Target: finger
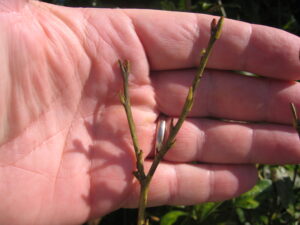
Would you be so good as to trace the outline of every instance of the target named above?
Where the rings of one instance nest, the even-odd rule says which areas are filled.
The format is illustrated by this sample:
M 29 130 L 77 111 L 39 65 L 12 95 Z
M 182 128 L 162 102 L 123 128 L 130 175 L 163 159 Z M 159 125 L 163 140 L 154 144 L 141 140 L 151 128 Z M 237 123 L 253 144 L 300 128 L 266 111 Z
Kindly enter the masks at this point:
M 243 76 L 224 71 L 208 70 L 201 80 L 199 88 L 196 94 L 195 104 L 189 116 L 208 116 L 234 120 L 251 121 L 264 121 L 276 123 L 291 124 L 292 116 L 289 106 L 289 102 L 293 102 L 300 108 L 300 84 L 292 81 L 280 81 L 272 79 L 266 79 Z M 156 99 L 159 111 L 167 115 L 174 116 L 179 116 L 187 94 L 189 85 L 190 86 L 195 73 L 194 69 L 175 71 L 153 72 L 152 78 L 152 82 L 156 95 Z
M 150 185 L 148 201 L 148 206 L 167 205 L 188 205 L 211 201 L 221 201 L 235 197 L 248 190 L 254 185 L 257 179 L 257 176 L 255 167 L 250 165 L 245 166 L 235 165 L 237 166 L 219 165 L 199 165 L 177 164 L 173 164 L 161 163 L 156 172 Z M 137 207 L 137 205 L 139 194 L 139 186 L 137 182 L 132 193 L 125 202 L 124 207 Z
M 244 163 L 285 164 L 295 164 L 300 162 L 300 143 L 298 135 L 294 128 L 288 126 L 264 124 L 251 124 L 233 123 L 207 119 L 188 119 L 183 125 L 176 138 L 176 142 L 163 159 L 175 162 L 187 162 L 196 161 L 214 163 L 235 163 L 239 164 Z
M 266 76 L 282 79 L 295 80 L 300 78 L 300 65 L 299 58 L 300 38 L 281 30 L 269 27 L 245 23 L 228 19 L 226 19 L 224 23 L 222 34 L 215 46 L 211 57 L 208 64 L 209 68 L 232 70 L 243 70 Z M 161 70 L 178 69 L 194 67 L 199 63 L 199 51 L 206 47 L 210 33 L 210 24 L 213 17 L 214 16 L 199 14 L 146 10 L 124 10 L 132 20 L 135 29 L 146 51 L 150 64 L 151 70 Z

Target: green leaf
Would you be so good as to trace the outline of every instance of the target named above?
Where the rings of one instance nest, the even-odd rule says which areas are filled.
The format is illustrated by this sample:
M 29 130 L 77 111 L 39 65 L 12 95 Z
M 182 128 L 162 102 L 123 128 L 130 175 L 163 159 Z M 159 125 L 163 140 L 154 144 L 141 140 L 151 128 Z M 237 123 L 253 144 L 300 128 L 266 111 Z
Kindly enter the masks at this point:
M 221 202 L 210 202 L 206 203 L 200 204 L 196 206 L 195 207 L 197 216 L 196 214 L 196 216 L 198 221 L 201 222 L 205 221 L 209 216 L 211 214 L 223 203 Z
M 172 211 L 170 212 L 169 212 L 163 216 L 161 220 L 160 225 L 172 225 L 177 221 L 179 217 L 187 215 L 187 213 L 183 211 Z
M 268 179 L 262 179 L 249 191 L 242 195 L 238 198 L 237 199 L 243 198 L 247 198 L 251 197 L 254 198 L 266 191 L 272 186 L 272 181 Z
M 262 179 L 264 180 L 260 180 L 258 184 L 253 188 L 249 191 L 237 198 L 236 199 L 234 203 L 235 205 L 235 207 L 237 207 L 245 209 L 253 209 L 257 208 L 260 204 L 256 199 L 257 197 L 261 195 L 266 196 L 262 194 L 266 192 L 267 192 L 268 189 L 271 188 L 272 184 L 272 181 L 267 179 Z
M 247 222 L 246 221 L 245 215 L 244 211 L 240 208 L 237 208 L 236 211 L 237 214 L 240 222 L 243 223 Z
M 198 3 L 203 11 L 207 11 L 214 5 L 212 3 L 206 2 L 198 2 Z
M 235 205 L 237 207 L 245 209 L 253 209 L 257 208 L 260 204 L 259 202 L 254 199 L 250 197 L 248 198 L 243 198 L 236 202 Z
M 186 10 L 186 7 L 185 0 L 179 0 L 178 5 L 178 9 L 181 10 Z

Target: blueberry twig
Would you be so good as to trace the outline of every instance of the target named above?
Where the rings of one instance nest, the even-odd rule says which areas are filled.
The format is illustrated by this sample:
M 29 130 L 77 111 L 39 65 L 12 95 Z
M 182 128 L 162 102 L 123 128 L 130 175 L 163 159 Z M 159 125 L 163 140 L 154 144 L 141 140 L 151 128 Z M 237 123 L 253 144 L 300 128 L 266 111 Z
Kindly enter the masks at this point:
M 147 174 L 145 172 L 143 162 L 143 152 L 140 148 L 138 142 L 135 126 L 132 114 L 129 94 L 128 87 L 128 77 L 130 72 L 130 68 L 128 60 L 122 61 L 118 61 L 122 73 L 123 79 L 123 93 L 120 94 L 120 100 L 126 112 L 127 118 L 132 139 L 136 157 L 136 166 L 137 170 L 133 172 L 134 176 L 136 177 L 140 184 L 140 192 L 138 218 L 137 225 L 147 225 L 149 221 L 145 219 L 145 210 L 147 205 L 147 201 L 149 186 L 152 178 L 159 164 L 165 155 L 171 148 L 175 143 L 176 139 L 175 138 L 179 131 L 189 112 L 191 111 L 195 97 L 195 93 L 198 86 L 203 75 L 204 70 L 206 66 L 214 44 L 221 34 L 222 25 L 225 18 L 221 17 L 217 22 L 214 18 L 211 23 L 211 33 L 207 48 L 201 51 L 201 57 L 200 61 L 195 77 L 191 86 L 189 89 L 182 111 L 176 123 L 172 120 L 169 130 L 169 134 L 168 136 L 158 151 L 158 154 L 156 154 L 152 164 Z
M 300 139 L 300 120 L 298 118 L 297 111 L 295 106 L 294 103 L 290 103 L 290 106 L 293 117 L 293 126 L 296 130 L 299 136 Z

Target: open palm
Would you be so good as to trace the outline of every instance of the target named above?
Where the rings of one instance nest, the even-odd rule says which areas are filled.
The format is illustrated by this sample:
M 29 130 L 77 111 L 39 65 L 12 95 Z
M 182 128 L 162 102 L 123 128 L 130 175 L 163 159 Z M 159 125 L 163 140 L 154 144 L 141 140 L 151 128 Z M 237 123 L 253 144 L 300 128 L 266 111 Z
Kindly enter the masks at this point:
M 138 185 L 131 174 L 135 169 L 135 159 L 125 113 L 118 98 L 122 85 L 122 79 L 117 63 L 117 59 L 127 59 L 131 62 L 130 89 L 134 117 L 141 146 L 146 155 L 146 165 L 151 162 L 157 117 L 161 113 L 177 118 L 199 59 L 199 50 L 205 46 L 209 37 L 209 26 L 212 16 L 157 11 L 66 8 L 33 1 L 0 1 L 0 58 L 1 62 L 0 115 L 0 224 L 78 224 L 90 218 L 104 215 L 121 207 L 137 207 Z M 159 167 L 152 184 L 149 199 L 149 205 L 172 204 L 187 204 L 231 198 L 249 189 L 256 181 L 255 163 L 300 163 L 300 147 L 297 134 L 290 125 L 291 119 L 288 103 L 293 102 L 300 107 L 300 86 L 292 81 L 300 78 L 299 48 L 300 38 L 275 29 L 230 20 L 226 20 L 222 37 L 218 42 L 209 63 L 209 68 L 201 83 L 194 108 L 179 134 L 176 144 Z M 237 75 L 232 70 L 247 70 L 270 78 L 256 78 Z M 197 161 L 203 164 L 188 164 Z M 226 120 L 217 120 L 211 118 L 222 118 Z

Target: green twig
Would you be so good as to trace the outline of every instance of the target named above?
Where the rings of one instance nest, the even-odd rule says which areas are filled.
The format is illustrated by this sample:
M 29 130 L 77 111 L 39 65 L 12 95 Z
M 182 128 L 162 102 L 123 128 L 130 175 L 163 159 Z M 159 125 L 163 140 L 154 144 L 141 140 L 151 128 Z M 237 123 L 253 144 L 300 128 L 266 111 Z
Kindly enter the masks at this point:
M 222 2 L 222 0 L 218 0 L 217 2 L 220 8 L 220 10 L 222 14 L 223 17 L 227 17 L 227 14 L 225 10 L 224 6 Z
M 124 94 L 120 94 L 120 98 L 121 102 L 125 109 L 130 130 L 132 138 L 137 162 L 136 160 L 137 171 L 134 172 L 135 177 L 137 178 L 140 184 L 140 195 L 139 202 L 138 221 L 137 225 L 146 225 L 149 223 L 145 218 L 145 209 L 147 205 L 147 201 L 149 186 L 152 178 L 160 162 L 169 149 L 173 146 L 176 140 L 175 138 L 179 131 L 188 114 L 191 110 L 194 102 L 195 94 L 197 88 L 203 75 L 204 70 L 206 66 L 214 44 L 216 40 L 220 38 L 222 26 L 224 19 L 225 18 L 221 17 L 218 22 L 214 19 L 212 20 L 211 27 L 211 36 L 206 49 L 201 51 L 201 57 L 200 61 L 195 78 L 194 79 L 192 85 L 189 89 L 183 108 L 178 120 L 174 126 L 172 119 L 170 129 L 169 135 L 159 151 L 156 155 L 150 168 L 148 173 L 145 175 L 143 163 L 142 151 L 139 147 L 132 114 L 129 96 L 128 87 L 129 65 L 128 61 L 121 62 L 120 60 L 118 61 L 122 72 L 124 84 Z

